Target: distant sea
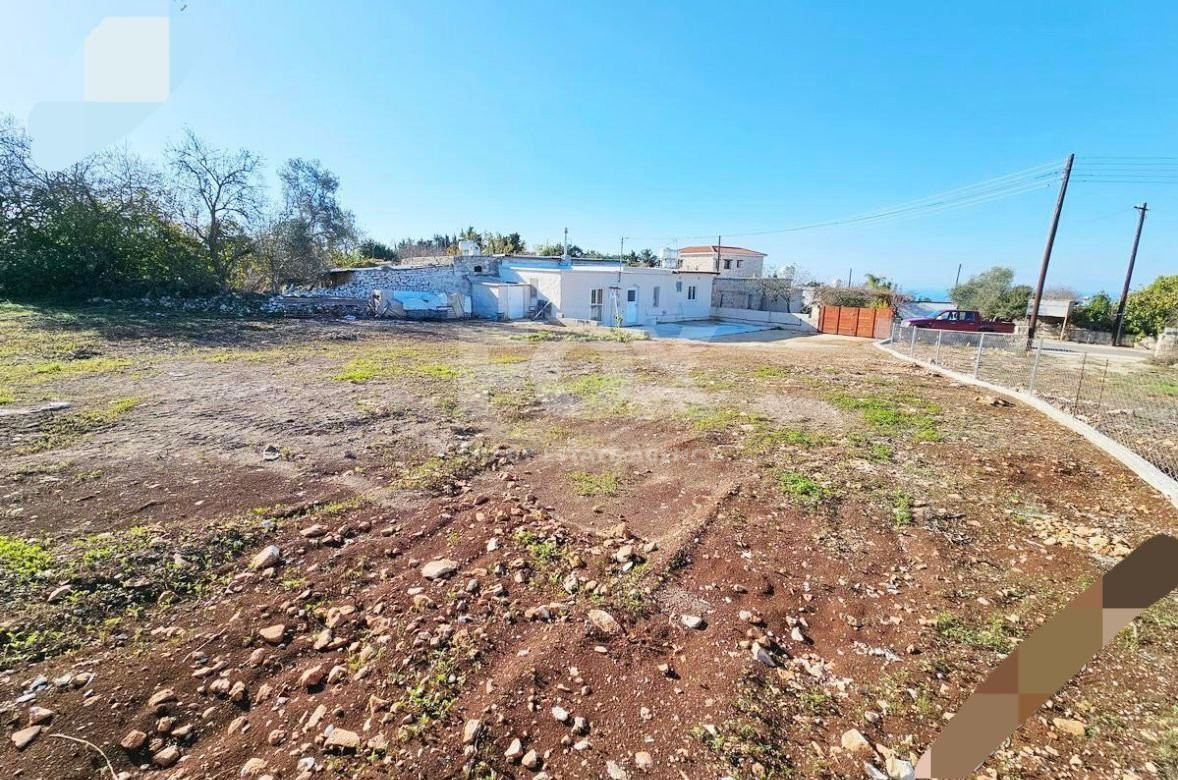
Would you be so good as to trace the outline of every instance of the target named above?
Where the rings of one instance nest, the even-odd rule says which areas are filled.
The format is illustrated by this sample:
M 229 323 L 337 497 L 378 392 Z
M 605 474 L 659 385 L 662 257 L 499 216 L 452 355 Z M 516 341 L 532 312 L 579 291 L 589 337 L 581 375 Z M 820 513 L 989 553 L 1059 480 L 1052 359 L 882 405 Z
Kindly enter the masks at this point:
M 909 290 L 905 288 L 904 292 L 915 299 L 924 299 L 942 302 L 949 300 L 947 288 L 918 288 Z

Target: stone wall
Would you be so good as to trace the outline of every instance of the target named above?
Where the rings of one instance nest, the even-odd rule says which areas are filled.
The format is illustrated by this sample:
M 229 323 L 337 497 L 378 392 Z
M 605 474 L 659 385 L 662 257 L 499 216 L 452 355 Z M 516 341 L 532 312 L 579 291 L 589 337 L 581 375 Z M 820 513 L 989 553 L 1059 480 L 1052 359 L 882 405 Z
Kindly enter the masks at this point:
M 712 307 L 794 313 L 798 313 L 803 306 L 801 289 L 794 287 L 789 279 L 760 278 L 752 279 L 734 279 L 721 277 L 714 279 L 712 289 Z
M 456 256 L 436 258 L 414 258 L 401 265 L 384 265 L 373 268 L 350 269 L 330 272 L 322 283 L 311 289 L 307 294 L 343 298 L 367 299 L 375 288 L 384 291 L 400 290 L 426 292 L 457 293 L 466 296 L 472 295 L 471 279 L 497 277 L 499 258 L 484 256 Z

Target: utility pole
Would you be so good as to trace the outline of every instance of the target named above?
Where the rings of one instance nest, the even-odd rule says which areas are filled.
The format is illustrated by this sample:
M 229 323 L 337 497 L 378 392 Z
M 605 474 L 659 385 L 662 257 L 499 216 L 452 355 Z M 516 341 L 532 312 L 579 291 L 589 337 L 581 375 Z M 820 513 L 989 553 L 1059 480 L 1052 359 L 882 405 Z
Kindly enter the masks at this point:
M 718 234 L 714 261 L 715 267 L 715 272 L 719 275 L 721 262 L 721 254 L 722 236 Z
M 1122 333 L 1125 310 L 1141 234 L 1145 217 L 1148 207 L 1147 203 L 1143 202 L 1140 206 L 1133 207 L 1140 212 L 1125 279 L 1116 314 L 1114 331 L 1115 335 L 1113 345 L 1119 345 Z
M 562 254 L 565 258 L 568 256 L 568 230 L 566 226 L 564 229 L 563 251 Z
M 624 236 L 620 238 L 620 248 L 619 261 L 623 266 L 625 262 L 624 257 L 624 244 L 625 238 Z
M 963 266 L 963 263 L 959 263 L 955 280 L 954 288 L 955 287 L 959 286 L 960 282 L 960 277 Z
M 1049 264 L 1070 177 L 1075 155 L 1073 153 L 1068 155 L 1065 164 L 1060 189 L 1047 238 L 1037 284 L 1035 289 L 1033 307 L 1030 316 L 1027 337 L 1027 348 L 1029 349 L 1034 339 L 1042 296 Z
M 848 274 L 847 285 L 849 289 L 852 285 L 852 280 L 853 268 L 849 268 Z

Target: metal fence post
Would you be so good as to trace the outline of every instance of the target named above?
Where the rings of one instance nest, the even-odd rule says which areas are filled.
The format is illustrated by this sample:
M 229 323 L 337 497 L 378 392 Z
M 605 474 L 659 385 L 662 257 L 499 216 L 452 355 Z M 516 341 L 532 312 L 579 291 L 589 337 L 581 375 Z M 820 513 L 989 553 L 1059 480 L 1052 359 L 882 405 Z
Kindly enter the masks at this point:
M 1072 414 L 1075 415 L 1077 410 L 1080 397 L 1085 370 L 1087 357 L 1087 351 L 1083 355 L 1082 361 L 1075 398 L 1073 403 Z
M 982 359 L 982 351 L 986 333 L 979 333 L 978 350 L 975 358 L 975 362 L 973 374 L 974 378 L 978 378 Z
M 935 352 L 933 360 L 933 363 L 938 364 L 940 363 L 940 356 L 943 333 L 945 331 L 938 330 Z
M 915 326 L 911 328 L 910 352 L 910 356 L 915 356 L 915 343 L 917 331 L 918 330 Z
M 1034 395 L 1036 381 L 1042 350 L 1043 343 L 1042 339 L 1039 339 L 1037 345 L 1030 378 L 1028 391 L 1030 395 Z

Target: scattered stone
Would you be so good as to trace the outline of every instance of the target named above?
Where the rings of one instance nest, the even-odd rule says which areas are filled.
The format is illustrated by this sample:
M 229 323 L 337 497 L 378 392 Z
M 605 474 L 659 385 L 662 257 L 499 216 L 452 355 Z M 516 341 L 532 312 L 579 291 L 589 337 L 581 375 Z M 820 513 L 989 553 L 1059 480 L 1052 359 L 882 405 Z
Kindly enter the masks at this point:
M 11 735 L 11 739 L 15 747 L 18 751 L 23 750 L 34 741 L 35 741 L 41 732 L 43 727 L 39 725 L 33 725 L 15 732 Z
M 458 570 L 459 564 L 455 561 L 448 559 L 436 559 L 424 565 L 421 569 L 421 574 L 425 579 L 434 580 L 449 577 Z
M 56 715 L 55 711 L 38 706 L 34 706 L 29 709 L 28 716 L 28 725 L 39 725 L 47 723 Z
M 1057 717 L 1053 719 L 1052 723 L 1056 729 L 1072 736 L 1079 737 L 1085 736 L 1086 730 L 1086 724 L 1077 720 Z
M 893 756 L 888 756 L 885 767 L 889 780 L 915 780 L 915 773 L 913 764 L 906 760 Z
M 616 619 L 606 611 L 599 609 L 591 609 L 587 614 L 588 619 L 597 630 L 607 635 L 615 635 L 621 632 L 622 628 Z
M 274 729 L 268 734 L 267 741 L 271 746 L 278 746 L 284 743 L 287 738 L 287 734 L 284 730 L 278 729 Z
M 521 740 L 518 738 L 514 738 L 505 752 L 504 757 L 510 761 L 514 761 L 520 757 L 523 753 Z
M 643 772 L 649 771 L 653 766 L 653 759 L 650 753 L 646 751 L 639 751 L 634 754 L 634 764 L 637 769 Z
M 260 775 L 265 769 L 267 764 L 264 759 L 253 757 L 246 762 L 241 769 L 239 774 L 243 777 L 254 777 Z
M 253 570 L 261 570 L 277 566 L 281 561 L 281 552 L 279 547 L 275 545 L 269 545 L 255 555 L 251 560 L 248 567 Z
M 326 674 L 324 665 L 320 664 L 312 667 L 303 672 L 300 678 L 300 684 L 303 688 L 308 689 L 315 688 L 323 684 Z
M 171 688 L 166 688 L 158 691 L 149 698 L 147 705 L 150 708 L 154 708 L 162 704 L 172 702 L 178 700 L 175 693 Z
M 67 595 L 74 589 L 69 585 L 62 585 L 52 591 L 47 598 L 48 603 L 55 603 L 59 601 Z
M 561 723 L 566 723 L 569 718 L 569 712 L 559 705 L 551 707 L 551 713 L 555 720 Z
M 629 780 L 629 775 L 623 767 L 619 765 L 616 761 L 608 760 L 606 763 L 606 770 L 608 777 L 612 780 Z
M 541 759 L 535 750 L 531 749 L 522 757 L 521 764 L 526 768 L 533 771 L 537 770 L 541 765 Z
M 141 749 L 146 744 L 147 738 L 147 734 L 139 730 L 130 730 L 123 738 L 120 742 L 120 746 L 125 750 L 129 752 L 135 752 Z
M 701 616 L 684 614 L 680 616 L 680 621 L 683 626 L 689 629 L 703 629 L 706 625 L 706 621 Z
M 758 642 L 753 642 L 751 646 L 751 654 L 753 659 L 766 666 L 773 667 L 777 665 L 771 654 Z
M 463 744 L 472 744 L 477 740 L 482 730 L 482 724 L 481 720 L 475 719 L 466 720 L 463 730 Z
M 355 732 L 338 728 L 334 728 L 325 740 L 324 747 L 327 750 L 333 750 L 341 752 L 352 751 L 356 750 L 360 745 L 360 736 Z
M 851 729 L 843 733 L 841 740 L 841 744 L 843 748 L 853 753 L 857 753 L 864 750 L 871 751 L 871 744 L 859 730 L 855 729 Z
M 174 745 L 169 745 L 153 755 L 152 759 L 152 763 L 162 768 L 169 768 L 177 763 L 180 757 L 180 750 Z

